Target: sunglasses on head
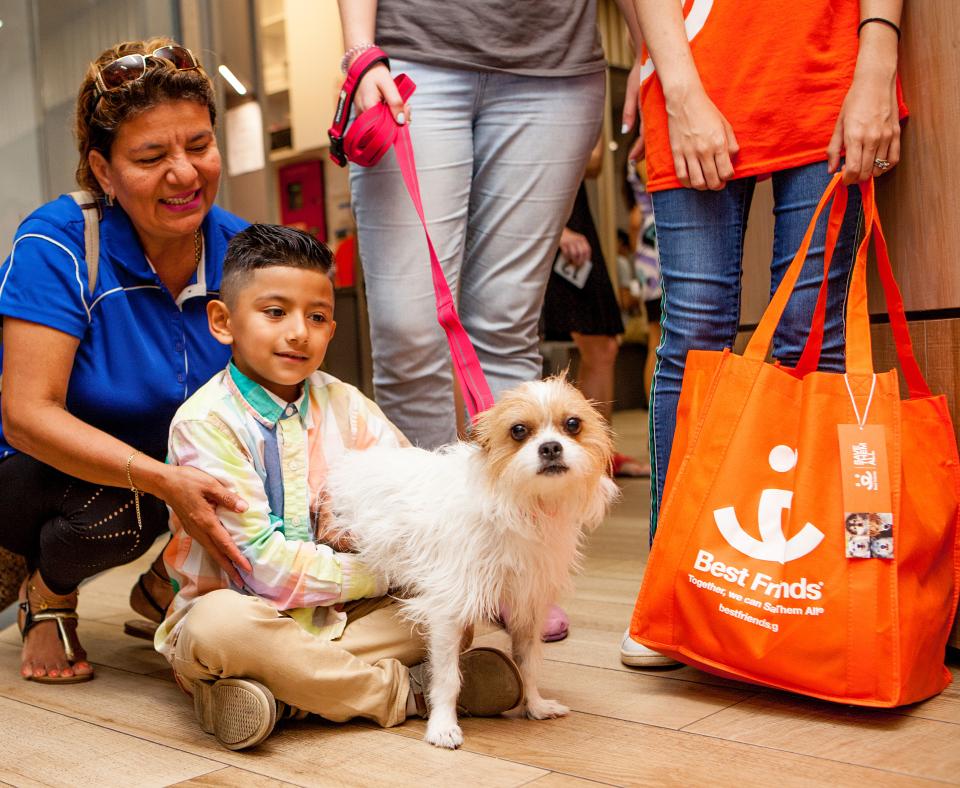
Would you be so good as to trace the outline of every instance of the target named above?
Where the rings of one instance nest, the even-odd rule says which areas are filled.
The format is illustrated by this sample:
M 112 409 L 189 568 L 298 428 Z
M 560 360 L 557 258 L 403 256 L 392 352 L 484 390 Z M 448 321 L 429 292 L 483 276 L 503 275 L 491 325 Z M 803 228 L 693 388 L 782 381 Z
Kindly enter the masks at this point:
M 160 58 L 170 63 L 178 70 L 188 70 L 199 69 L 200 65 L 190 50 L 178 45 L 167 45 L 147 54 L 135 53 L 122 56 L 101 67 L 96 75 L 96 85 L 99 92 L 98 97 L 123 85 L 143 78 L 147 71 L 147 58 Z

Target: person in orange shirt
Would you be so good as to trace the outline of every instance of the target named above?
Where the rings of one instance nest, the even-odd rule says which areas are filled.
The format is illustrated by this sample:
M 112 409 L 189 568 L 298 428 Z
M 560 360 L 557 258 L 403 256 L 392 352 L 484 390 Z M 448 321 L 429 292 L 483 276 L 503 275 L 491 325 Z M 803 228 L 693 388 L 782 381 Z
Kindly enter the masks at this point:
M 653 538 L 671 450 L 685 359 L 690 349 L 720 350 L 733 344 L 739 327 L 743 241 L 751 199 L 758 178 L 772 176 L 775 224 L 770 293 L 775 290 L 799 246 L 815 207 L 833 173 L 843 166 L 847 185 L 863 182 L 892 168 L 900 157 L 900 120 L 906 112 L 899 94 L 897 63 L 902 0 L 752 0 L 633 0 L 649 58 L 639 55 L 631 75 L 624 115 L 625 128 L 633 124 L 638 83 L 648 172 L 647 190 L 652 194 L 663 281 L 662 334 L 650 396 L 650 418 L 652 475 L 651 534 Z M 832 261 L 821 368 L 843 370 L 843 304 L 855 250 L 860 208 L 859 191 L 853 188 Z M 819 223 L 806 264 L 774 340 L 774 356 L 788 366 L 795 365 L 802 351 L 822 277 L 826 218 Z M 670 660 L 623 635 L 621 661 L 636 667 L 673 664 Z

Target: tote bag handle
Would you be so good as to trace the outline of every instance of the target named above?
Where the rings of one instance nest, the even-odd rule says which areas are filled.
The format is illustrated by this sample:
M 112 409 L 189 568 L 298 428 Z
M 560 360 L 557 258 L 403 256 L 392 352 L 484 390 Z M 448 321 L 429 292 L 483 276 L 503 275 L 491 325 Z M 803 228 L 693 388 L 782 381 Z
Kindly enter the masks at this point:
M 847 370 L 850 374 L 865 375 L 873 374 L 866 278 L 869 243 L 874 241 L 878 269 L 898 355 L 911 398 L 931 396 L 931 392 L 916 361 L 906 322 L 902 298 L 894 277 L 885 239 L 876 209 L 874 183 L 872 178 L 861 187 L 865 232 L 857 253 L 852 273 L 847 301 L 846 326 L 846 346 Z M 744 357 L 763 361 L 768 354 L 774 333 L 803 267 L 817 222 L 828 201 L 842 190 L 841 173 L 837 173 L 830 182 L 819 202 L 799 249 L 744 352 Z M 829 266 L 843 214 L 838 205 L 845 207 L 845 195 L 834 202 L 828 227 L 825 269 L 807 343 L 795 374 L 800 377 L 814 370 L 820 354 L 826 311 L 826 291 Z
M 819 201 L 800 245 L 792 261 L 762 316 L 744 352 L 744 357 L 761 361 L 766 360 L 775 332 L 804 265 L 816 226 L 825 207 L 841 186 L 841 174 L 837 173 L 830 181 Z M 828 242 L 825 253 L 825 261 L 832 256 L 833 249 Z M 838 209 L 830 213 L 839 213 Z

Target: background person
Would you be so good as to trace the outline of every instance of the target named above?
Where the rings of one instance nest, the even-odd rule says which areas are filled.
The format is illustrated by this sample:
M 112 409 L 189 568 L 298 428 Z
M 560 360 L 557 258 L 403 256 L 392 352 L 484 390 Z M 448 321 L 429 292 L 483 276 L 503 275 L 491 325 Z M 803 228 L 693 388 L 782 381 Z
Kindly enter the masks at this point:
M 630 206 L 630 265 L 633 280 L 636 284 L 637 294 L 630 293 L 637 309 L 641 304 L 646 318 L 646 339 L 647 351 L 644 369 L 644 389 L 648 404 L 656 360 L 656 351 L 660 341 L 662 282 L 656 236 L 656 231 L 651 198 L 647 194 L 639 168 L 643 166 L 631 160 L 628 164 L 627 188 L 628 202 Z M 626 298 L 625 303 L 632 303 L 631 298 Z
M 585 279 L 573 282 L 558 273 L 555 265 L 549 276 L 543 309 L 543 333 L 546 341 L 574 341 L 579 354 L 576 385 L 593 402 L 609 424 L 613 413 L 615 365 L 619 349 L 619 336 L 625 331 L 618 301 L 609 276 L 589 204 L 585 183 L 581 182 L 571 214 L 561 234 L 558 255 L 576 270 L 589 263 L 589 271 Z M 649 475 L 649 467 L 622 453 L 614 453 L 612 475 L 622 477 L 636 477 Z M 602 140 L 598 140 L 585 173 L 584 178 L 597 178 L 602 168 Z
M 139 557 L 167 527 L 169 505 L 188 529 L 235 575 L 230 559 L 245 564 L 215 517 L 214 505 L 242 509 L 246 505 L 203 472 L 164 464 L 168 425 L 178 405 L 226 363 L 229 353 L 207 331 L 206 304 L 217 293 L 227 240 L 247 223 L 214 206 L 222 166 L 214 134 L 215 109 L 212 83 L 191 53 L 167 38 L 122 43 L 103 52 L 86 72 L 77 98 L 76 129 L 80 156 L 76 181 L 100 200 L 98 276 L 91 292 L 85 258 L 84 221 L 78 205 L 67 195 L 39 208 L 21 224 L 0 274 L 0 313 L 3 317 L 2 390 L 0 426 L 0 536 L 4 547 L 27 557 L 31 573 L 21 588 L 22 677 L 51 683 L 92 679 L 93 671 L 76 634 L 77 586 L 84 578 Z M 173 592 L 165 578 L 147 574 L 140 588 L 164 608 Z

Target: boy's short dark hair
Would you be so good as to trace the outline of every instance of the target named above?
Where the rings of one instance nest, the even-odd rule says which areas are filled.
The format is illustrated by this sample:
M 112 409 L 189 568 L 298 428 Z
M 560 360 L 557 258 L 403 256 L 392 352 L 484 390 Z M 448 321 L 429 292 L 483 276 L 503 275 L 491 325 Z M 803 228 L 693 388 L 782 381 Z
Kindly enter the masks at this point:
M 328 247 L 306 232 L 282 225 L 262 224 L 252 224 L 232 238 L 228 245 L 224 261 L 220 295 L 222 301 L 232 303 L 253 272 L 260 269 L 277 266 L 313 269 L 329 275 L 333 262 L 333 256 Z

